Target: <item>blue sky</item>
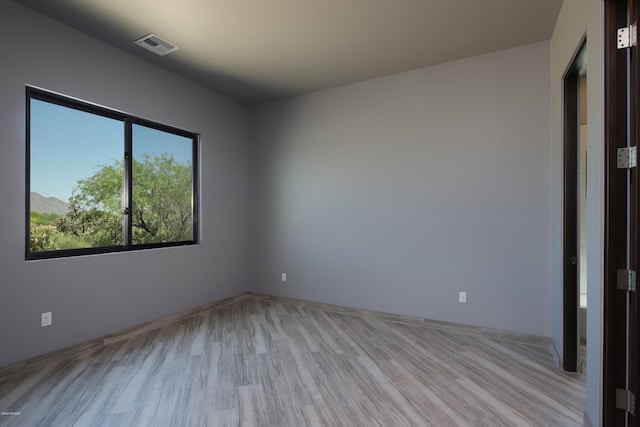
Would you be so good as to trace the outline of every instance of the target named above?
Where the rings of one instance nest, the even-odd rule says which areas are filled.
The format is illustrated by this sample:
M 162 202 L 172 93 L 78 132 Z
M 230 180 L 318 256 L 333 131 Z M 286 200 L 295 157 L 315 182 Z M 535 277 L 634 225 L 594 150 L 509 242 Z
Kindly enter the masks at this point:
M 94 174 L 103 166 L 112 164 L 122 159 L 124 151 L 124 122 L 38 100 L 32 98 L 30 123 L 31 129 L 30 152 L 30 191 L 39 193 L 46 197 L 56 197 L 67 202 L 77 182 Z M 163 153 L 172 154 L 176 161 L 191 165 L 192 153 L 191 139 L 175 135 L 138 125 L 134 125 L 133 135 L 134 152 L 138 155 L 146 152 L 154 156 Z

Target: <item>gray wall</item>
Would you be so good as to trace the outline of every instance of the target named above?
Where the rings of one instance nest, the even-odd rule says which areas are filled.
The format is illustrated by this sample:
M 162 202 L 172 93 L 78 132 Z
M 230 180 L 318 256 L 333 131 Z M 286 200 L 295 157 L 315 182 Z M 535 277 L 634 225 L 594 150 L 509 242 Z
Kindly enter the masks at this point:
M 550 246 L 551 242 L 550 64 L 550 44 L 546 42 L 291 98 L 250 110 L 250 279 L 253 291 L 540 335 L 551 335 Z M 458 304 L 458 291 L 468 291 L 468 304 Z M 280 272 L 288 272 L 288 282 L 280 282 Z
M 248 287 L 247 110 L 215 94 L 15 4 L 0 1 L 0 38 L 3 42 L 3 56 L 0 77 L 0 243 L 0 366 L 8 364 L 244 291 Z M 154 120 L 201 133 L 202 244 L 197 246 L 30 262 L 24 261 L 25 145 L 25 84 L 30 84 L 111 107 Z M 40 312 L 53 311 L 53 327 L 40 328 Z

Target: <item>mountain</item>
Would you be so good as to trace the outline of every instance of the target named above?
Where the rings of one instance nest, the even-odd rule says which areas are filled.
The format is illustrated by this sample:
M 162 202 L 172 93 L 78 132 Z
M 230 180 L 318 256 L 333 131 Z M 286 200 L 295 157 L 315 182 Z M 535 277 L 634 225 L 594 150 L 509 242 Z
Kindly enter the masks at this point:
M 68 213 L 68 204 L 61 200 L 57 198 L 53 197 L 45 197 L 40 194 L 36 192 L 30 192 L 30 210 L 41 213 L 52 213 L 60 215 Z

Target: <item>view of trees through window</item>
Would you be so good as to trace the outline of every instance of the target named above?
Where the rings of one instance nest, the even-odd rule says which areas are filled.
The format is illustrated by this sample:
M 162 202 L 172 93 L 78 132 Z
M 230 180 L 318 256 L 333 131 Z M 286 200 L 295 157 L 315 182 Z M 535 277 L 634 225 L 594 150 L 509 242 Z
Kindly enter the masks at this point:
M 61 102 L 50 102 L 45 95 L 29 97 L 29 218 L 27 255 L 43 255 L 61 252 L 71 255 L 77 253 L 91 253 L 92 249 L 148 247 L 195 242 L 194 211 L 194 165 L 195 135 L 165 127 L 141 124 L 116 114 L 110 117 L 92 111 L 91 106 L 79 109 Z M 126 140 L 126 134 L 131 135 L 129 144 Z

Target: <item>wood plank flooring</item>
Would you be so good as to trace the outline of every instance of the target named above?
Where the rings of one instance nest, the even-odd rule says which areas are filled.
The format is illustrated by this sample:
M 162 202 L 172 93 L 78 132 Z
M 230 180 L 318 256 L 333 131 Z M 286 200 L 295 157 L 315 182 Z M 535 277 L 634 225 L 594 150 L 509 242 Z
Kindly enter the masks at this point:
M 156 322 L 97 341 L 0 370 L 0 426 L 308 426 L 579 426 L 583 425 L 584 376 L 556 371 L 546 340 L 473 328 L 275 297 L 245 294 L 237 298 Z

